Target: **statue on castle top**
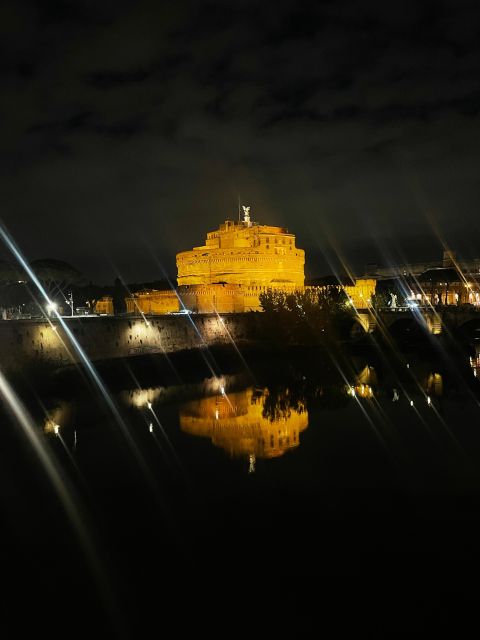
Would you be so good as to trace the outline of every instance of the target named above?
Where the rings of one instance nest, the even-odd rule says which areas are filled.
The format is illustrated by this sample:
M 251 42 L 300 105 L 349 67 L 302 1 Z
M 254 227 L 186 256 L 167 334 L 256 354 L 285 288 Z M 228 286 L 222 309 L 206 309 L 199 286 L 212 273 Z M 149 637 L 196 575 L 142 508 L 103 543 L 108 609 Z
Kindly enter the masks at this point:
M 250 206 L 243 206 L 242 204 L 242 206 L 244 213 L 244 223 L 248 226 L 250 227 L 251 226 L 250 217 Z

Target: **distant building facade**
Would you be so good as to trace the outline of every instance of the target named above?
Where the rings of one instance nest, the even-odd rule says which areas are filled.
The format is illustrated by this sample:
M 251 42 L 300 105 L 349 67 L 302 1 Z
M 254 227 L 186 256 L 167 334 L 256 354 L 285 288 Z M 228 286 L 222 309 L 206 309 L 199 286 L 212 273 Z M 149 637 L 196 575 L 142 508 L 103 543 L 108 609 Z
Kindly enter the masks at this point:
M 405 263 L 386 267 L 375 264 L 367 264 L 365 267 L 365 274 L 376 279 L 388 278 L 406 276 L 418 276 L 429 270 L 447 268 L 456 268 L 466 275 L 480 277 L 480 259 L 476 259 L 465 261 L 458 261 L 454 251 L 444 251 L 442 260 L 411 263 Z
M 105 296 L 96 301 L 94 309 L 95 313 L 103 315 L 113 315 L 114 311 L 113 302 L 113 296 Z
M 389 280 L 396 280 L 402 283 L 400 288 L 405 291 L 407 300 L 422 305 L 469 305 L 480 306 L 480 259 L 465 261 L 457 260 L 455 253 L 450 251 L 445 251 L 441 261 L 397 265 L 389 267 L 367 266 L 367 272 L 380 281 Z M 379 283 L 381 289 L 383 283 Z

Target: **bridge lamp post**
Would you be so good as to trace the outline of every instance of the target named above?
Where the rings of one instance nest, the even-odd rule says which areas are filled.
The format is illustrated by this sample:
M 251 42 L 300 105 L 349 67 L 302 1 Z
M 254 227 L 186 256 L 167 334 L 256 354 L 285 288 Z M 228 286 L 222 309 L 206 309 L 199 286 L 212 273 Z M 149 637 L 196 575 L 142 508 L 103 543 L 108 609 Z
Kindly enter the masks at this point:
M 65 299 L 66 303 L 70 306 L 71 310 L 71 315 L 73 318 L 74 314 L 74 308 L 73 295 L 71 290 L 68 295 L 68 298 Z

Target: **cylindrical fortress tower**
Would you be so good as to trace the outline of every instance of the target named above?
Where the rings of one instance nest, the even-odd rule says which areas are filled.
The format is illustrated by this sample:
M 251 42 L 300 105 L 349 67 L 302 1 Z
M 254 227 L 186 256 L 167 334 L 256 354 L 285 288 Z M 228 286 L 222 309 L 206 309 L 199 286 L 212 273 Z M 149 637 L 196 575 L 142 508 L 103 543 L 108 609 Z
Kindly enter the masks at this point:
M 208 233 L 205 245 L 177 254 L 178 286 L 197 285 L 226 284 L 249 286 L 258 286 L 276 288 L 296 288 L 304 286 L 304 270 L 305 256 L 304 251 L 295 247 L 295 236 L 284 228 L 257 224 L 250 221 L 248 207 L 243 220 L 238 222 L 226 221 L 218 230 Z

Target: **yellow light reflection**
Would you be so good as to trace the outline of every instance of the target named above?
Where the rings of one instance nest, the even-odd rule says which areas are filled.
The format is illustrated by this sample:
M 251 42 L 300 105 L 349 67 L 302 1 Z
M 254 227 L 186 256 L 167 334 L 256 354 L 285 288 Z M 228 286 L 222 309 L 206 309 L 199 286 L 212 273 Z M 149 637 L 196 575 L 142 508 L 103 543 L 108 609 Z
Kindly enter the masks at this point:
M 215 446 L 220 447 L 234 457 L 246 457 L 250 463 L 250 468 L 254 467 L 254 459 L 279 457 L 289 450 L 299 445 L 299 434 L 308 427 L 308 413 L 303 402 L 271 417 L 267 414 L 265 403 L 269 397 L 268 391 L 249 388 L 242 391 L 205 398 L 185 403 L 180 410 L 180 426 L 183 431 L 192 435 L 209 438 Z
M 430 396 L 441 396 L 443 393 L 443 378 L 441 374 L 436 372 L 433 372 L 428 375 L 426 383 L 426 393 Z

